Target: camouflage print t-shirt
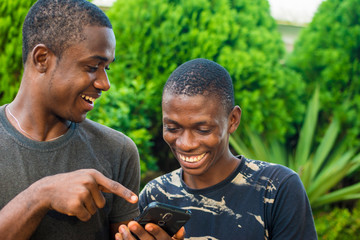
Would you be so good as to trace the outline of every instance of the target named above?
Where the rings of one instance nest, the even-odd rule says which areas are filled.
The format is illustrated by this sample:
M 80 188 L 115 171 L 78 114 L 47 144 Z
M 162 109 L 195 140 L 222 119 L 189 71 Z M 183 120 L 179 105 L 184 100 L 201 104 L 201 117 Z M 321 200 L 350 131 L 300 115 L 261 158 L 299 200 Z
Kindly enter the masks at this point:
M 140 206 L 141 210 L 150 202 L 157 201 L 182 207 L 191 210 L 192 216 L 185 226 L 186 232 L 186 239 L 196 240 L 201 239 L 225 239 L 230 240 L 234 239 L 255 240 L 283 239 L 288 240 L 301 239 L 308 240 L 317 239 L 312 213 L 307 196 L 299 176 L 293 171 L 283 166 L 239 157 L 241 162 L 235 171 L 224 181 L 205 189 L 192 189 L 186 186 L 182 179 L 182 170 L 178 169 L 172 172 L 157 178 L 148 183 L 140 194 Z

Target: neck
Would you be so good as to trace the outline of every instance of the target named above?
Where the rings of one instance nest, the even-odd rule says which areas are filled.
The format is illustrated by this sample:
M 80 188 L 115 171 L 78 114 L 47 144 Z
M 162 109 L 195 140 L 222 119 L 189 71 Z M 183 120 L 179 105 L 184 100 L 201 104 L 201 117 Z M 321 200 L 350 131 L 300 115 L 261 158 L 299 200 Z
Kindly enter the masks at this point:
M 26 108 L 20 108 L 20 109 L 15 107 L 11 104 L 6 106 L 6 115 L 10 123 L 23 135 L 33 140 L 38 141 L 52 141 L 57 139 L 64 135 L 70 127 L 71 123 L 70 121 L 58 121 L 53 124 L 49 124 L 45 121 L 40 121 L 35 118 L 35 113 L 29 115 L 29 111 L 21 111 L 21 109 L 28 109 Z M 41 122 L 46 124 L 40 124 Z
M 231 154 L 231 157 L 226 161 L 218 162 L 218 163 L 214 165 L 204 173 L 201 175 L 193 175 L 189 174 L 184 171 L 183 174 L 183 179 L 186 184 L 191 188 L 196 189 L 202 189 L 210 187 L 215 185 L 223 181 L 231 175 L 239 165 L 241 161 L 241 160 Z

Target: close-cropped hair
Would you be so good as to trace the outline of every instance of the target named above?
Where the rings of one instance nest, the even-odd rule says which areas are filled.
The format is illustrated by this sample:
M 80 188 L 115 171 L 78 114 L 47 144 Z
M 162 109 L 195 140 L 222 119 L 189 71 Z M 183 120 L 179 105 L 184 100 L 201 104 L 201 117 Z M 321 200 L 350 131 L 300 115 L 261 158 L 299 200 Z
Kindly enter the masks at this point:
M 110 21 L 103 11 L 93 4 L 85 0 L 38 0 L 30 9 L 26 17 L 23 25 L 22 34 L 23 43 L 22 47 L 23 53 L 23 63 L 25 64 L 28 55 L 37 44 L 43 44 L 51 50 L 57 57 L 61 57 L 63 51 L 73 44 L 80 42 L 79 41 L 84 40 L 83 28 L 87 26 L 95 26 L 112 28 Z
M 192 96 L 201 95 L 208 97 L 214 97 L 218 98 L 225 108 L 226 112 L 230 113 L 234 106 L 234 92 L 232 80 L 227 70 L 217 63 L 208 59 L 198 58 L 199 59 L 194 59 L 184 63 L 172 72 L 165 85 L 163 91 L 163 95 L 165 92 L 171 94 Z

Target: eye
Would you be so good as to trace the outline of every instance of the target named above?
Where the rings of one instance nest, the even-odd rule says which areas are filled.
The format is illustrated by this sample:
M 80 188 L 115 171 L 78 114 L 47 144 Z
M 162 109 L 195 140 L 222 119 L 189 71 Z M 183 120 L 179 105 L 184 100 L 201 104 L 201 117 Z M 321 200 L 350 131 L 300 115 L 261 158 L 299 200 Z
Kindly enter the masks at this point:
M 176 132 L 179 128 L 175 126 L 171 126 L 168 125 L 164 126 L 164 128 L 167 132 L 171 132 L 172 133 Z
M 98 69 L 98 67 L 96 66 L 92 66 L 88 65 L 87 67 L 87 71 L 91 73 L 93 73 L 97 71 Z
M 205 135 L 211 133 L 212 129 L 206 128 L 198 128 L 197 130 L 200 134 L 204 134 Z

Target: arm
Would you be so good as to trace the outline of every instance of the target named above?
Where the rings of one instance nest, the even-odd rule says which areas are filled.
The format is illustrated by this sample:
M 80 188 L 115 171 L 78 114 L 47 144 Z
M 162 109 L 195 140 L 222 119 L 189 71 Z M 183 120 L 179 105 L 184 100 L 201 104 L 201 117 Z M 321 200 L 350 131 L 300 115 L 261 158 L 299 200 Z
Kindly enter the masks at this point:
M 136 195 L 119 183 L 107 178 L 98 171 L 89 169 L 54 175 L 39 180 L 19 194 L 6 205 L 0 212 L 0 236 L 4 239 L 9 240 L 14 239 L 18 240 L 29 239 L 47 212 L 51 209 L 67 215 L 75 216 L 82 221 L 87 221 L 100 208 L 104 207 L 105 203 L 105 199 L 101 192 L 111 192 L 123 198 L 131 203 L 136 203 L 138 199 Z
M 0 234 L 2 238 L 7 240 L 14 239 L 29 239 L 31 235 L 35 230 L 48 210 L 42 200 L 38 193 L 39 189 L 37 189 L 36 184 L 34 184 L 19 194 L 6 205 L 0 212 Z
M 274 240 L 283 240 L 287 239 L 300 240 L 304 239 L 313 240 L 317 238 L 312 212 L 306 192 L 298 175 L 296 174 L 288 178 L 280 187 L 274 203 L 274 207 L 272 217 L 272 223 L 270 237 Z

